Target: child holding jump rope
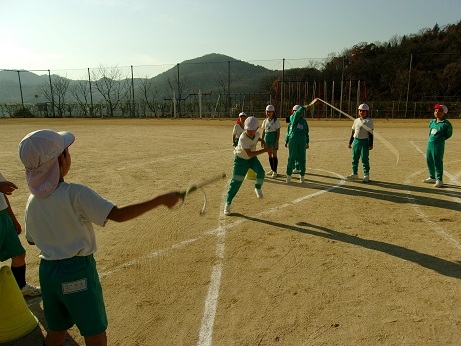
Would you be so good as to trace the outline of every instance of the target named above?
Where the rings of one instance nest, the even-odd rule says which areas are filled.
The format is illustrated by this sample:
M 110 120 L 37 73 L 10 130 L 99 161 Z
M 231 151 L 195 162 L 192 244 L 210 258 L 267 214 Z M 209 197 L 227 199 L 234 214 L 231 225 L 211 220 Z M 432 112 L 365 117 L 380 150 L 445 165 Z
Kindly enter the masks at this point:
M 257 118 L 251 116 L 246 119 L 244 124 L 245 130 L 240 137 L 237 145 L 234 150 L 234 154 L 233 175 L 228 190 L 226 198 L 226 204 L 224 210 L 224 215 L 230 215 L 231 211 L 230 206 L 233 200 L 240 188 L 242 184 L 246 174 L 250 168 L 256 173 L 256 178 L 254 186 L 256 195 L 258 198 L 262 198 L 263 194 L 261 188 L 264 181 L 265 173 L 261 163 L 256 156 L 266 152 L 272 152 L 272 146 L 264 146 L 264 148 L 260 150 L 256 150 L 256 146 L 259 141 L 264 142 L 257 130 L 259 126 L 259 122 Z
M 65 182 L 64 178 L 69 172 L 71 165 L 71 157 L 69 149 L 75 138 L 70 132 L 57 132 L 50 130 L 40 130 L 27 134 L 19 144 L 19 156 L 25 168 L 26 180 L 31 194 L 26 204 L 25 221 L 25 234 L 27 241 L 40 249 L 39 279 L 41 284 L 44 315 L 49 329 L 44 341 L 45 345 L 63 345 L 68 329 L 75 324 L 84 338 L 86 345 L 107 345 L 106 329 L 108 324 L 102 290 L 93 254 L 97 249 L 93 223 L 103 227 L 108 220 L 123 222 L 137 217 L 144 213 L 162 205 L 172 208 L 182 197 L 180 192 L 173 192 L 158 196 L 144 202 L 118 207 L 110 201 L 102 197 L 87 186 Z

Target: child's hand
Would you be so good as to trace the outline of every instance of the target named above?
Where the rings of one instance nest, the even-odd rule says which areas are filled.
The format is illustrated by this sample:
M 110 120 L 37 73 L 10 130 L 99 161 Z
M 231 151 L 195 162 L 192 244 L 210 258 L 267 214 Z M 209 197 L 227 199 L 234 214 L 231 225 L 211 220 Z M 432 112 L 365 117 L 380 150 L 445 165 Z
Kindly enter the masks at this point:
M 17 189 L 18 188 L 14 183 L 7 181 L 4 181 L 0 182 L 0 192 L 6 195 L 11 195 L 13 191 Z

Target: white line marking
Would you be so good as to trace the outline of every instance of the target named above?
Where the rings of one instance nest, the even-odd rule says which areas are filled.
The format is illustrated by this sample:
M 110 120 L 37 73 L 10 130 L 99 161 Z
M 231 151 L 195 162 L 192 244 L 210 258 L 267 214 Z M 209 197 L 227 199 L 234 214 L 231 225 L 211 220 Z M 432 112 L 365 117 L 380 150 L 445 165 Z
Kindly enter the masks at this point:
M 212 230 L 205 232 L 205 234 L 216 234 L 217 238 L 216 251 L 217 261 L 213 267 L 211 274 L 210 283 L 205 301 L 204 312 L 202 316 L 202 320 L 197 345 L 202 346 L 211 346 L 213 330 L 219 297 L 219 292 L 221 284 L 224 256 L 226 230 L 247 221 L 242 219 L 227 225 L 223 225 L 224 219 L 225 217 L 222 212 L 225 202 L 225 193 L 223 196 L 223 201 L 221 204 L 221 211 L 219 215 L 219 226 Z M 337 176 L 340 180 L 340 183 L 323 190 L 318 191 L 300 198 L 294 200 L 290 203 L 287 203 L 270 209 L 256 215 L 258 217 L 275 212 L 276 211 L 288 207 L 332 190 L 344 184 L 346 179 L 342 176 L 336 173 L 318 169 L 320 171 L 327 172 Z

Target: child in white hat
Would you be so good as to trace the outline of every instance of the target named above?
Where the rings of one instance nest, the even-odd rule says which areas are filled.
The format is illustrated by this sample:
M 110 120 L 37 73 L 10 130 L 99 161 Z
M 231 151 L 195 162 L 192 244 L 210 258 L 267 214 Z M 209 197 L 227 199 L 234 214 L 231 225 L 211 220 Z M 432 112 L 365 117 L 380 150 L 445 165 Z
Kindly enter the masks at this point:
M 275 113 L 275 107 L 272 105 L 267 105 L 265 111 L 266 117 L 263 121 L 261 126 L 262 130 L 262 137 L 264 140 L 263 145 L 272 146 L 273 148 L 272 153 L 268 154 L 269 158 L 269 162 L 271 170 L 268 174 L 274 178 L 278 177 L 277 176 L 278 161 L 277 152 L 279 148 L 279 143 L 281 124 Z
M 161 205 L 171 208 L 182 198 L 179 192 L 168 193 L 143 202 L 121 207 L 102 197 L 90 188 L 80 184 L 68 183 L 63 180 L 71 168 L 71 157 L 69 149 L 75 138 L 71 132 L 57 132 L 50 130 L 40 130 L 27 134 L 19 144 L 19 156 L 25 168 L 26 181 L 31 192 L 26 206 L 25 221 L 25 237 L 30 244 L 35 245 L 40 249 L 39 277 L 41 285 L 44 314 L 49 329 L 45 339 L 46 345 L 62 345 L 68 331 L 75 323 L 87 344 L 107 345 L 106 329 L 108 324 L 102 291 L 93 254 L 97 249 L 93 223 L 103 227 L 109 219 L 118 222 L 127 221 Z
M 265 173 L 263 168 L 257 156 L 263 153 L 272 151 L 272 147 L 267 146 L 260 150 L 256 150 L 257 143 L 263 141 L 260 136 L 260 134 L 257 130 L 259 126 L 259 122 L 257 118 L 251 116 L 246 119 L 244 124 L 245 130 L 239 138 L 238 143 L 234 150 L 234 154 L 233 175 L 228 190 L 226 198 L 226 204 L 224 210 L 224 215 L 231 215 L 230 206 L 233 199 L 239 190 L 244 180 L 247 173 L 250 168 L 255 172 L 256 178 L 254 186 L 256 195 L 258 198 L 262 198 L 263 194 L 261 188 L 264 181 Z
M 369 151 L 373 149 L 373 134 L 374 126 L 372 118 L 369 117 L 369 106 L 364 103 L 359 105 L 358 112 L 359 117 L 355 119 L 352 128 L 352 133 L 350 138 L 348 147 L 352 149 L 352 174 L 346 177 L 350 180 L 358 180 L 358 170 L 359 160 L 362 159 L 364 177 L 363 178 L 363 182 L 368 183 L 369 179 L 370 166 L 369 159 Z

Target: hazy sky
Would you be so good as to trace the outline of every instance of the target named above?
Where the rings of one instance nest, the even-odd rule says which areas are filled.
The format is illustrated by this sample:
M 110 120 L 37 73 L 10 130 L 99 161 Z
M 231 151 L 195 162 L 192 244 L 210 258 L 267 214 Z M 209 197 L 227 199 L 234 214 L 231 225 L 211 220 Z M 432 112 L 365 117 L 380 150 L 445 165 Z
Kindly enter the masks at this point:
M 278 69 L 283 58 L 287 59 L 286 68 L 317 58 L 325 58 L 331 53 L 338 53 L 360 42 L 385 42 L 396 36 L 416 34 L 422 29 L 458 23 L 461 19 L 461 0 L 241 0 L 41 0 L 0 0 L 0 69 L 50 70 L 55 73 L 61 70 L 77 70 L 103 66 L 159 66 L 165 70 L 180 62 L 212 53 L 218 53 L 255 64 Z

